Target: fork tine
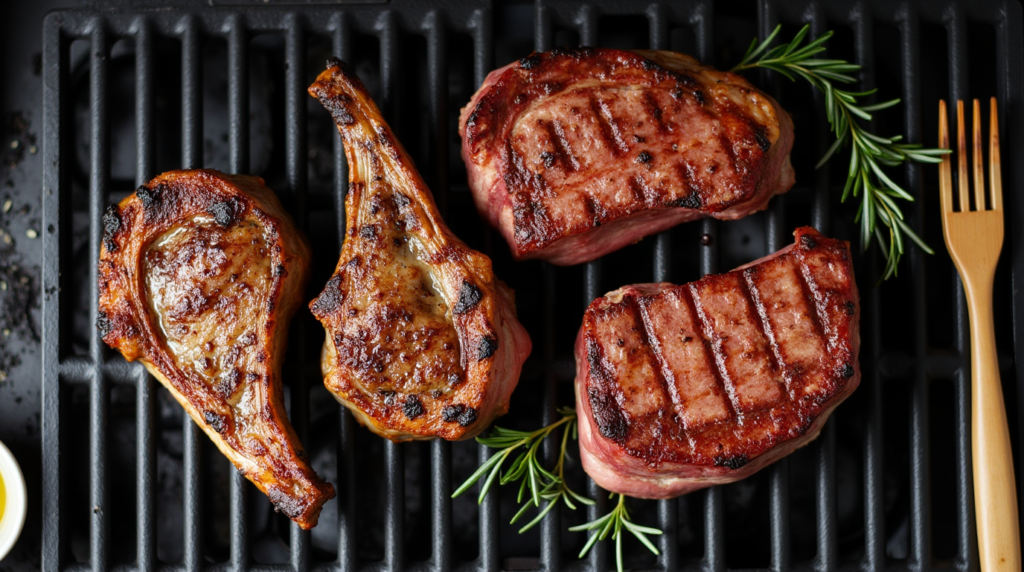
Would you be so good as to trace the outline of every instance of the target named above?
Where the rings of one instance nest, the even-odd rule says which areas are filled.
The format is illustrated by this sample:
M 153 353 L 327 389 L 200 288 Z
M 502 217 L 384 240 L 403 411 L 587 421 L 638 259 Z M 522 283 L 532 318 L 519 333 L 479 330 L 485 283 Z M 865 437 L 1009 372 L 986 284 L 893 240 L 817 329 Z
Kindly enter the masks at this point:
M 973 99 L 973 183 L 975 202 L 975 210 L 980 211 L 986 210 L 984 169 L 983 159 L 982 134 L 980 104 L 979 99 Z
M 952 187 L 951 172 L 951 159 L 949 154 L 942 155 L 942 161 L 940 165 L 940 192 L 941 198 L 940 202 L 943 215 L 953 211 Z M 945 100 L 940 100 L 939 105 L 939 148 L 944 149 L 949 149 L 948 118 L 947 104 Z
M 998 123 L 997 98 L 993 97 L 991 98 L 990 121 L 989 177 L 991 188 L 991 202 L 992 210 L 998 211 L 1002 210 L 1001 160 L 1000 162 L 999 138 Z
M 958 138 L 958 173 L 957 190 L 959 198 L 960 212 L 970 212 L 970 206 L 969 195 L 970 193 L 970 180 L 968 176 L 968 159 L 966 139 L 966 133 L 964 113 L 964 102 L 958 99 L 957 106 Z

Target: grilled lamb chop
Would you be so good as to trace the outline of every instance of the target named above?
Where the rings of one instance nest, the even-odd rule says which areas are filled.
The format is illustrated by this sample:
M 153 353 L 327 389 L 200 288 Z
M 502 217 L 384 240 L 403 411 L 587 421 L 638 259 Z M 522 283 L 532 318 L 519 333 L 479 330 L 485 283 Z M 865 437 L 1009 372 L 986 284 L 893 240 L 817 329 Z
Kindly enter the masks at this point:
M 322 505 L 334 496 L 334 488 L 314 473 L 287 417 L 283 403 L 280 376 L 288 322 L 300 303 L 310 258 L 309 247 L 271 190 L 257 177 L 224 174 L 213 170 L 170 171 L 152 180 L 103 214 L 104 234 L 99 266 L 100 300 L 98 326 L 105 342 L 131 361 L 138 359 L 170 392 L 231 462 L 269 498 L 275 507 L 306 529 L 315 527 Z
M 308 90 L 332 113 L 343 140 L 351 176 L 346 203 L 346 240 L 334 275 L 310 308 L 328 331 L 321 361 L 327 388 L 371 430 L 394 441 L 442 438 L 450 440 L 470 439 L 480 433 L 494 418 L 506 412 L 522 366 L 532 347 L 528 335 L 516 318 L 512 292 L 494 277 L 490 258 L 465 246 L 444 224 L 431 195 L 407 153 L 394 136 L 359 79 L 335 58 Z
M 627 286 L 596 300 L 589 306 L 576 342 L 576 390 L 582 467 L 604 489 L 642 498 L 671 498 L 697 489 L 742 479 L 815 439 L 831 411 L 851 393 L 859 383 L 859 303 L 847 243 L 824 237 L 809 227 L 796 230 L 796 243 L 770 256 L 733 271 L 681 286 L 664 283 Z
M 793 144 L 793 126 L 788 114 L 771 98 L 737 75 L 703 66 L 691 57 L 671 52 L 581 48 L 538 53 L 492 72 L 461 114 L 462 155 L 468 169 L 469 183 L 480 214 L 503 233 L 516 259 L 540 258 L 563 266 L 589 261 L 680 223 L 706 216 L 730 220 L 764 209 L 771 196 L 788 191 L 795 179 L 788 155 Z

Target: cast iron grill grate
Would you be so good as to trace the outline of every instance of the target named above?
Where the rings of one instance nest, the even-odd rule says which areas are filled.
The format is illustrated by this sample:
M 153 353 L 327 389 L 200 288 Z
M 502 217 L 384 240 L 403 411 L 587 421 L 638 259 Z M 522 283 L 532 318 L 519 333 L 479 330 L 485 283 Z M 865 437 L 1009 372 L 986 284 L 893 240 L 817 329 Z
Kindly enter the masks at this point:
M 515 508 L 513 490 L 490 496 L 478 507 L 471 495 L 450 501 L 450 491 L 490 452 L 474 443 L 391 444 L 362 431 L 320 386 L 320 326 L 302 311 L 292 326 L 285 374 L 291 418 L 318 472 L 336 484 L 339 494 L 312 533 L 303 533 L 281 516 L 222 458 L 144 369 L 107 350 L 95 330 L 97 268 L 102 210 L 160 171 L 200 166 L 263 176 L 314 243 L 314 273 L 306 298 L 316 294 L 334 266 L 344 229 L 345 159 L 330 119 L 304 91 L 331 54 L 354 64 L 422 171 L 455 233 L 493 258 L 497 273 L 517 291 L 519 312 L 536 345 L 503 426 L 536 427 L 572 401 L 572 343 L 584 306 L 595 297 L 625 283 L 667 280 L 681 283 L 751 260 L 788 244 L 790 230 L 805 223 L 844 239 L 856 238 L 852 206 L 837 204 L 846 164 L 812 170 L 829 141 L 822 100 L 807 87 L 760 74 L 751 78 L 781 100 L 797 122 L 797 187 L 762 213 L 735 223 L 692 222 L 581 267 L 512 262 L 503 243 L 476 217 L 465 180 L 455 127 L 459 110 L 491 69 L 537 50 L 573 44 L 679 50 L 725 68 L 739 58 L 750 39 L 783 23 L 786 37 L 808 22 L 814 35 L 835 28 L 830 54 L 866 63 L 863 83 L 905 103 L 875 120 L 876 129 L 934 145 L 936 100 L 999 96 L 1005 158 L 1023 148 L 1021 11 L 1015 2 L 801 1 L 639 3 L 539 1 L 533 6 L 459 0 L 395 1 L 389 4 L 209 3 L 170 0 L 168 10 L 147 1 L 50 13 L 44 26 L 43 511 L 42 565 L 45 570 L 387 570 L 610 569 L 612 553 L 602 544 L 581 562 L 575 556 L 586 538 L 564 530 L 606 511 L 605 496 L 591 484 L 592 510 L 558 513 L 522 537 L 507 523 Z M 668 501 L 634 501 L 637 521 L 664 529 L 657 558 L 627 541 L 627 568 L 718 571 L 739 569 L 888 570 L 977 569 L 970 470 L 966 313 L 954 270 L 943 252 L 933 258 L 912 250 L 898 280 L 873 288 L 880 267 L 877 252 L 856 255 L 863 307 L 862 387 L 837 411 L 817 442 L 747 480 Z M 1017 434 L 1021 308 L 1012 299 L 1010 285 L 1024 277 L 1022 230 L 1013 224 L 997 285 L 997 323 L 1012 433 Z M 912 224 L 941 252 L 934 170 L 911 165 L 896 175 L 919 199 L 906 210 Z M 1003 171 L 1010 212 L 1022 218 L 1024 205 L 1012 191 L 1024 183 L 1024 163 L 1010 160 Z M 588 482 L 574 463 L 570 477 L 579 489 Z

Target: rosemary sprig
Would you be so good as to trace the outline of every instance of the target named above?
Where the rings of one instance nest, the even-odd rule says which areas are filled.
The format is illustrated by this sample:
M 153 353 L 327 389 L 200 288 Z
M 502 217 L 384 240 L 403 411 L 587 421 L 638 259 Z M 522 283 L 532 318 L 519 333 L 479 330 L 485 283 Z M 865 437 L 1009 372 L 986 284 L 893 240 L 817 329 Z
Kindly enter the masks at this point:
M 574 501 L 591 506 L 595 502 L 571 490 L 564 478 L 564 462 L 567 455 L 566 450 L 570 433 L 576 438 L 577 418 L 575 410 L 571 408 L 558 409 L 561 419 L 534 432 L 526 432 L 494 427 L 489 436 L 476 439 L 482 444 L 500 450 L 490 457 L 452 494 L 453 498 L 459 496 L 486 475 L 478 496 L 478 503 L 482 503 L 496 481 L 502 485 L 518 481 L 520 485 L 517 501 L 523 505 L 510 522 L 514 524 L 532 508 L 540 508 L 542 499 L 546 504 L 533 519 L 520 528 L 519 532 L 523 533 L 538 524 L 562 500 L 569 509 L 576 510 Z M 538 459 L 541 445 L 546 437 L 560 427 L 564 426 L 558 462 L 552 471 L 545 469 Z M 502 475 L 502 468 L 506 460 L 516 451 L 520 453 Z M 523 496 L 528 496 L 524 504 Z
M 821 167 L 841 148 L 850 145 L 851 151 L 847 181 L 842 196 L 843 203 L 851 195 L 862 199 L 855 218 L 860 223 L 862 248 L 866 249 L 874 237 L 886 258 L 883 280 L 896 274 L 899 260 L 905 249 L 904 238 L 908 238 L 929 254 L 935 253 L 906 223 L 896 199 L 914 201 L 913 197 L 885 174 L 882 168 L 899 166 L 908 160 L 925 163 L 939 163 L 948 150 L 923 148 L 920 144 L 902 143 L 902 136 L 882 137 L 867 131 L 860 121 L 871 121 L 873 113 L 897 105 L 901 99 L 894 99 L 870 105 L 862 105 L 858 99 L 873 94 L 876 90 L 856 92 L 839 89 L 832 83 L 850 84 L 857 80 L 851 75 L 861 70 L 861 66 L 842 60 L 814 58 L 826 49 L 824 45 L 834 34 L 830 31 L 802 46 L 810 27 L 805 25 L 791 41 L 768 49 L 780 31 L 780 25 L 761 43 L 754 39 L 742 60 L 732 71 L 762 68 L 775 71 L 794 81 L 800 76 L 826 95 L 826 116 L 837 139 L 827 150 L 815 168 Z M 879 222 L 886 227 L 886 232 L 878 227 Z
M 658 550 L 646 535 L 661 535 L 662 531 L 654 528 L 642 526 L 632 522 L 625 501 L 625 495 L 617 494 L 618 501 L 615 507 L 610 512 L 599 518 L 587 523 L 569 528 L 570 531 L 593 531 L 578 557 L 582 559 L 598 541 L 604 540 L 610 536 L 615 541 L 616 549 L 616 563 L 618 572 L 623 572 L 622 547 L 623 530 L 629 531 L 645 546 L 656 555 L 660 554 Z M 609 498 L 614 498 L 616 493 L 612 493 Z

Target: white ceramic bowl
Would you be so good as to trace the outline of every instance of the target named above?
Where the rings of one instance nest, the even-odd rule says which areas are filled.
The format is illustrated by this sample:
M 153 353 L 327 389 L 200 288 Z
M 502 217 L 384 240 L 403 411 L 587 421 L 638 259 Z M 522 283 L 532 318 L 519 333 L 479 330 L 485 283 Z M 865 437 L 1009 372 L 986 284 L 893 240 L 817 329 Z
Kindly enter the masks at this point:
M 16 542 L 22 530 L 26 515 L 26 488 L 23 475 L 17 462 L 12 454 L 6 446 L 0 443 L 0 476 L 3 480 L 6 499 L 0 519 L 0 559 L 6 557 Z

